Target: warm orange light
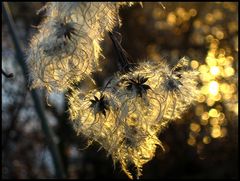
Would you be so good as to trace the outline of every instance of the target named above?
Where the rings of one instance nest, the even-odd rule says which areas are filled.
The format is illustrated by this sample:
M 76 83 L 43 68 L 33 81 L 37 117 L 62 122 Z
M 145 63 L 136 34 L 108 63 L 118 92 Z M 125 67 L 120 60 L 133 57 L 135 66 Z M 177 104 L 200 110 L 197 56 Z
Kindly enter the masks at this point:
M 238 103 L 234 105 L 234 111 L 238 116 Z
M 235 74 L 233 73 L 235 73 L 233 68 L 232 67 L 228 67 L 224 69 L 225 75 L 226 77 L 230 77 L 231 76 Z
M 212 130 L 211 135 L 213 138 L 217 138 L 221 136 L 221 131 L 220 126 L 214 126 Z
M 206 58 L 206 63 L 210 66 L 216 66 L 217 62 L 218 61 L 214 58 L 209 56 Z
M 212 117 L 218 117 L 219 115 L 218 111 L 216 109 L 212 108 L 209 112 L 209 116 Z
M 191 16 L 196 16 L 197 14 L 197 13 L 196 9 L 190 9 L 190 11 L 189 12 Z
M 208 112 L 204 112 L 201 117 L 203 119 L 201 120 L 205 120 L 209 119 L 209 115 Z
M 206 126 L 208 124 L 208 120 L 203 120 L 203 119 L 200 121 L 201 125 Z
M 202 73 L 207 73 L 208 71 L 208 66 L 206 65 L 202 65 L 199 67 L 199 71 Z
M 199 132 L 201 129 L 199 124 L 195 123 L 191 123 L 190 125 L 190 129 L 194 132 Z
M 197 100 L 199 101 L 197 102 L 204 102 L 205 100 L 205 96 L 203 95 L 199 95 Z
M 199 65 L 198 61 L 194 60 L 191 61 L 191 66 L 193 69 L 197 69 L 199 66 Z
M 204 144 L 209 144 L 211 140 L 212 139 L 208 136 L 204 136 L 203 141 Z
M 189 145 L 194 146 L 196 143 L 196 139 L 194 137 L 190 137 L 187 142 L 188 142 Z
M 168 14 L 167 21 L 169 25 L 173 25 L 176 24 L 176 15 L 172 12 Z

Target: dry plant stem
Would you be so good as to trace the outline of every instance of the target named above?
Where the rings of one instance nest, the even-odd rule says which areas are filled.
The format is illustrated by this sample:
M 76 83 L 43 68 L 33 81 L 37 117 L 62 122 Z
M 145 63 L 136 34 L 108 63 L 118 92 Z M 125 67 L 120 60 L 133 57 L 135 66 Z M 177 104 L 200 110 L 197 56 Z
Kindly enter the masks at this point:
M 132 64 L 132 62 L 128 54 L 121 45 L 120 42 L 119 42 L 114 34 L 110 32 L 108 32 L 109 36 L 111 39 L 114 46 L 114 48 L 118 56 L 120 65 L 120 70 L 124 72 L 126 71 L 127 72 L 131 68 Z
M 36 90 L 31 90 L 30 92 L 33 100 L 36 112 L 40 119 L 42 128 L 47 138 L 50 151 L 53 159 L 56 175 L 57 178 L 65 178 L 65 174 L 62 163 L 58 148 L 54 140 L 55 137 L 52 130 L 49 126 L 43 109 L 42 104 Z M 27 66 L 24 59 L 23 53 L 20 46 L 19 41 L 16 35 L 14 22 L 13 21 L 9 7 L 7 2 L 3 2 L 3 13 L 4 17 L 6 20 L 12 40 L 14 44 L 16 52 L 16 56 L 19 61 L 18 62 L 22 70 L 25 79 L 27 83 L 29 79 L 28 74 L 29 76 L 29 70 L 28 72 Z

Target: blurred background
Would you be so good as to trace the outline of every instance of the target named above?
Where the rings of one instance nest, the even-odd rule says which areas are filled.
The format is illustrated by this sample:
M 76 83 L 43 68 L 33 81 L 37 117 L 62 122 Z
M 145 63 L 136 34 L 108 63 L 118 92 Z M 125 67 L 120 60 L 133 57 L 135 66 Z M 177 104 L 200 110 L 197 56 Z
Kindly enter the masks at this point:
M 122 45 L 125 49 L 136 62 L 144 60 L 159 61 L 164 58 L 173 67 L 181 57 L 186 56 L 190 58 L 192 68 L 197 69 L 200 73 L 199 85 L 201 92 L 197 101 L 188 111 L 184 113 L 181 120 L 175 120 L 159 137 L 167 151 L 158 149 L 154 158 L 143 167 L 143 178 L 238 178 L 238 60 L 238 2 L 224 2 L 214 3 L 206 2 L 198 3 L 162 2 L 163 6 L 158 3 L 144 2 L 142 7 L 137 4 L 132 7 L 121 9 L 122 27 L 118 30 L 122 35 Z M 43 131 L 28 88 L 21 71 L 6 21 L 2 15 L 2 68 L 5 72 L 14 74 L 14 78 L 7 78 L 2 75 L 2 178 L 56 178 L 52 155 L 46 142 L 48 138 Z M 77 136 L 72 128 L 68 113 L 68 103 L 63 94 L 52 93 L 46 100 L 46 91 L 42 90 L 37 90 L 42 102 L 49 126 L 53 129 L 55 135 L 54 139 L 60 152 L 66 178 L 127 178 L 118 164 L 114 169 L 111 158 L 107 157 L 104 150 L 98 150 L 100 146 L 95 143 L 86 149 L 87 139 L 82 136 Z M 32 27 L 39 24 L 43 16 L 36 15 L 36 11 L 45 4 L 40 2 L 15 3 L 11 2 L 9 6 L 15 23 L 15 27 L 22 49 L 26 51 L 30 39 L 37 30 Z M 104 57 L 102 61 L 102 71 L 93 74 L 98 86 L 102 86 L 108 77 L 117 71 L 117 57 L 110 39 L 106 33 L 105 39 L 102 43 Z

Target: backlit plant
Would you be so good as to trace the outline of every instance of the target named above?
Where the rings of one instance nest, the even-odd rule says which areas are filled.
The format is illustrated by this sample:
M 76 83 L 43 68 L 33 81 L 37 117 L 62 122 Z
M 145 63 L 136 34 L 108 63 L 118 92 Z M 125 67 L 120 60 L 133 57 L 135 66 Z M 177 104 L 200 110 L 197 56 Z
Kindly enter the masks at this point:
M 82 134 L 92 141 L 98 142 L 107 152 L 112 158 L 115 163 L 119 161 L 124 172 L 131 178 L 140 178 L 143 165 L 152 159 L 158 146 L 164 148 L 157 135 L 167 126 L 170 120 L 178 119 L 182 114 L 196 98 L 197 92 L 197 71 L 191 69 L 189 65 L 189 60 L 184 57 L 172 68 L 164 61 L 157 62 L 149 61 L 145 61 L 132 65 L 122 57 L 121 63 L 122 67 L 107 84 L 103 89 L 95 89 L 87 91 L 72 86 L 86 77 L 90 77 L 93 71 L 98 70 L 99 58 L 101 54 L 100 41 L 103 40 L 105 31 L 111 32 L 116 25 L 121 23 L 118 14 L 120 6 L 129 6 L 133 3 L 115 2 L 53 2 L 48 4 L 40 11 L 45 11 L 46 17 L 39 27 L 39 32 L 32 38 L 28 55 L 28 64 L 31 71 L 31 77 L 33 82 L 32 87 L 45 87 L 49 92 L 54 91 L 64 91 L 70 88 L 71 92 L 68 96 L 70 118 L 72 121 L 74 130 L 79 134 Z M 122 56 L 126 55 L 123 49 L 119 49 Z

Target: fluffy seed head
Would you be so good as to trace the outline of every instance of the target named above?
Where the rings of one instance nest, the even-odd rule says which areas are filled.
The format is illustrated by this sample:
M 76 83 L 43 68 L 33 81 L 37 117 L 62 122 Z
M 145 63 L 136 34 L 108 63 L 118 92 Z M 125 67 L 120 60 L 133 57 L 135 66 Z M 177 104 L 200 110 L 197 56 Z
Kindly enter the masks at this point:
M 99 58 L 101 54 L 100 42 L 103 40 L 105 31 L 111 31 L 118 22 L 118 11 L 121 6 L 132 5 L 128 3 L 98 2 L 49 2 L 39 11 L 45 11 L 46 18 L 43 21 L 39 26 L 38 33 L 32 38 L 28 52 L 27 51 L 28 57 L 27 62 L 31 71 L 30 75 L 32 80 L 32 88 L 39 87 L 45 87 L 49 91 L 63 91 L 70 87 L 74 82 L 78 82 L 88 76 L 90 76 L 93 71 L 97 70 Z

